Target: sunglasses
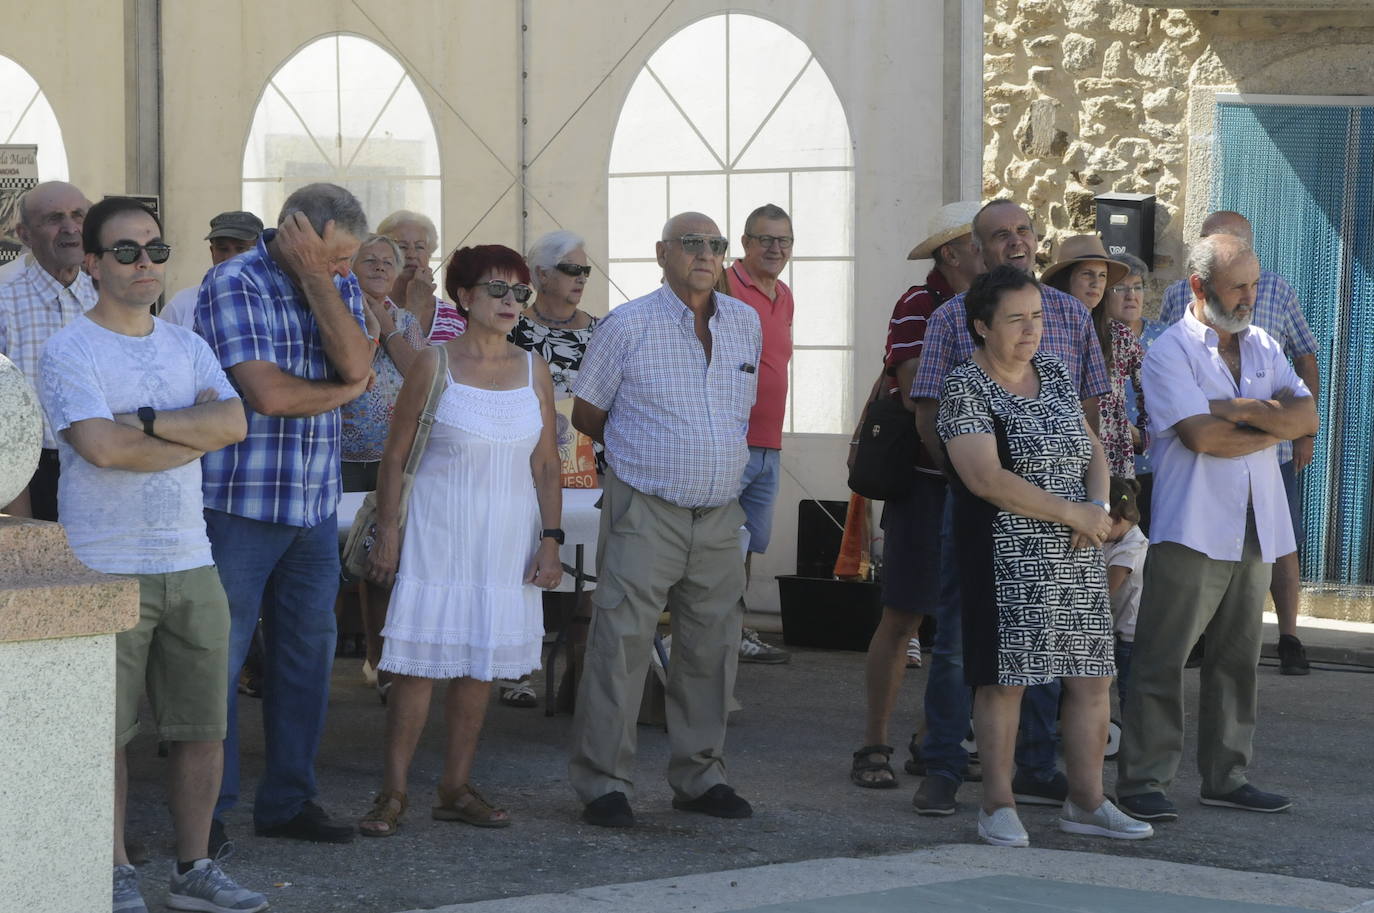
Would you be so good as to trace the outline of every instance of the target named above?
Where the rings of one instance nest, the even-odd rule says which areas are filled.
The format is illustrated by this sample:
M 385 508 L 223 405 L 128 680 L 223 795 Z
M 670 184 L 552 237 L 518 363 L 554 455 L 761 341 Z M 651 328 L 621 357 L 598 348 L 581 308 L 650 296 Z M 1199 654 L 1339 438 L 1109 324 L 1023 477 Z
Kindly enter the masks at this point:
M 122 241 L 116 243 L 113 247 L 99 250 L 100 254 L 111 253 L 117 262 L 124 265 L 131 265 L 138 261 L 141 255 L 146 252 L 150 261 L 155 264 L 162 264 L 168 260 L 172 250 L 171 246 L 159 241 L 150 243 L 146 245 L 140 245 L 130 241 Z
M 491 280 L 473 287 L 484 287 L 488 295 L 493 298 L 502 299 L 508 294 L 512 294 L 517 302 L 522 304 L 527 302 L 533 294 L 533 290 L 531 286 L 524 284 L 517 284 L 513 285 L 502 280 Z
M 554 269 L 562 273 L 571 277 L 589 277 L 592 270 L 591 265 L 581 265 L 565 262 L 561 262 L 555 265 Z
M 673 240 L 680 245 L 683 251 L 690 254 L 699 254 L 709 245 L 710 252 L 714 255 L 719 256 L 724 255 L 728 249 L 729 244 L 728 239 L 718 236 L 709 236 L 697 234 L 689 234 Z

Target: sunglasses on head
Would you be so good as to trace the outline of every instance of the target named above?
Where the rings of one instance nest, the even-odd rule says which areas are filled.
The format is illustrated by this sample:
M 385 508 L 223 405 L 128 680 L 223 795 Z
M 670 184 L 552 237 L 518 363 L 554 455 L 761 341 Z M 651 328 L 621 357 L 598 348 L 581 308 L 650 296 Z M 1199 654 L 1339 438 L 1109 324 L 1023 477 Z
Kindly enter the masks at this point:
M 589 277 L 592 270 L 591 265 L 581 265 L 565 262 L 561 262 L 555 265 L 554 269 L 562 273 L 571 277 L 578 277 L 580 276 Z
M 512 294 L 517 302 L 522 304 L 527 302 L 533 294 L 533 290 L 531 286 L 524 284 L 517 284 L 513 285 L 503 280 L 491 280 L 473 287 L 484 287 L 488 295 L 494 298 L 503 299 L 508 293 Z
M 709 236 L 697 234 L 688 234 L 674 240 L 680 245 L 684 252 L 692 254 L 700 253 L 708 246 L 712 254 L 717 256 L 724 255 L 728 249 L 729 244 L 728 239 L 720 236 Z
M 165 262 L 169 259 L 172 248 L 164 242 L 156 241 L 143 246 L 130 241 L 122 241 L 116 243 L 113 247 L 99 250 L 101 254 L 111 253 L 117 262 L 124 265 L 131 265 L 138 261 L 142 253 L 146 252 L 150 261 L 155 264 L 160 264 Z

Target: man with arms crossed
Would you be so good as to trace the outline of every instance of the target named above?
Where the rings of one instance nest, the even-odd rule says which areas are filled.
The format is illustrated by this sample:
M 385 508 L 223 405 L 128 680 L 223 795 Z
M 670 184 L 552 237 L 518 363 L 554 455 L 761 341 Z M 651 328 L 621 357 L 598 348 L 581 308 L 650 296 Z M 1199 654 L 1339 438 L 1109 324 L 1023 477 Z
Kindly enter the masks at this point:
M 191 332 L 153 317 L 149 309 L 162 291 L 163 265 L 170 253 L 153 213 L 133 199 L 114 197 L 92 206 L 84 222 L 85 267 L 100 288 L 96 306 L 48 339 L 41 358 L 42 402 L 58 441 L 62 466 L 61 511 L 73 552 L 94 570 L 136 577 L 140 587 L 140 618 L 136 627 L 116 635 L 116 716 L 113 910 L 117 913 L 147 913 L 122 839 L 127 785 L 125 747 L 138 731 L 138 709 L 145 682 L 160 738 L 170 743 L 168 790 L 178 852 L 167 903 L 171 909 L 226 913 L 266 908 L 264 896 L 238 887 L 208 856 L 209 827 L 222 769 L 229 614 L 227 602 L 212 560 L 202 509 L 200 456 L 241 440 L 247 430 L 242 405 L 206 344 Z
M 1120 808 L 1148 822 L 1176 820 L 1177 809 L 1167 796 L 1183 752 L 1183 664 L 1198 635 L 1208 634 L 1199 687 L 1198 764 L 1202 779 L 1202 804 L 1276 813 L 1291 807 L 1290 799 L 1251 787 L 1244 775 L 1252 753 L 1263 608 L 1274 560 L 1293 551 L 1294 537 L 1277 456 L 1277 443 L 1316 433 L 1319 422 L 1311 394 L 1272 335 L 1251 324 L 1261 277 L 1259 262 L 1247 242 L 1233 235 L 1217 234 L 1201 239 L 1190 254 L 1188 283 L 1194 295 L 1190 309 L 1151 346 L 1143 366 L 1142 383 L 1150 409 L 1151 455 L 1155 468 L 1151 530 L 1124 717 L 1117 786 Z
M 264 231 L 254 249 L 214 267 L 200 287 L 196 324 L 247 405 L 248 433 L 245 441 L 209 455 L 204 462 L 206 517 L 211 543 L 231 610 L 229 672 L 236 681 L 261 615 L 265 634 L 263 713 L 266 759 L 253 803 L 256 834 L 332 843 L 351 842 L 353 825 L 332 822 L 316 802 L 315 758 L 323 730 L 336 633 L 333 607 L 340 573 L 336 513 L 340 492 L 340 406 L 358 397 L 370 383 L 373 345 L 364 332 L 363 295 L 349 264 L 368 228 L 360 203 L 343 187 L 319 182 L 294 191 L 284 203 L 276 230 Z M 230 684 L 224 778 L 213 828 L 212 847 L 226 841 L 223 814 L 235 805 L 240 791 L 236 688 Z
M 668 667 L 665 705 L 671 752 L 668 774 L 675 809 L 727 818 L 750 817 L 752 807 L 727 784 L 724 757 L 727 715 L 736 675 L 741 633 L 744 566 L 739 557 L 739 529 L 745 519 L 736 494 L 748 454 L 746 427 L 755 396 L 761 341 L 760 319 L 748 305 L 714 291 L 728 243 L 710 217 L 690 212 L 670 218 L 655 249 L 665 282 L 650 294 L 617 307 L 597 326 L 574 386 L 573 425 L 605 446 L 607 461 L 598 556 L 599 580 L 575 711 L 569 780 L 585 807 L 582 820 L 601 827 L 630 827 L 634 822 L 628 795 L 633 789 L 637 713 L 657 621 L 665 605 L 672 611 L 673 651 Z

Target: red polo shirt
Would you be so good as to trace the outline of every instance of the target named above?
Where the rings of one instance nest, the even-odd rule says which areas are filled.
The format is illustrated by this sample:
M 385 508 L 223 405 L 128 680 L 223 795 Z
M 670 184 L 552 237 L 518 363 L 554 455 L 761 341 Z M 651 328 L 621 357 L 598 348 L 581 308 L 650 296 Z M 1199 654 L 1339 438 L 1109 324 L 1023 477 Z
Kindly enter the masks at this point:
M 762 353 L 758 370 L 756 402 L 751 412 L 747 436 L 748 446 L 780 449 L 788 386 L 788 368 L 793 351 L 792 332 L 794 309 L 793 295 L 787 285 L 780 280 L 775 285 L 775 298 L 770 298 L 756 284 L 741 261 L 737 261 L 726 271 L 731 295 L 748 304 L 758 313 L 762 328 Z

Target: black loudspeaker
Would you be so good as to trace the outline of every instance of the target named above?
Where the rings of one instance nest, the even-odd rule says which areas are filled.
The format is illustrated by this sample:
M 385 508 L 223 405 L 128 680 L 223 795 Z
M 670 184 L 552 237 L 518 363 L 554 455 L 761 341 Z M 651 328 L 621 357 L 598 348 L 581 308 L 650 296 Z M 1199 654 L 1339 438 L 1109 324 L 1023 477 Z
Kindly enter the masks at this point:
M 1096 229 L 1108 254 L 1112 256 L 1129 253 L 1141 259 L 1150 269 L 1154 268 L 1155 195 L 1150 194 L 1104 193 L 1096 196 Z
M 818 501 L 808 499 L 799 501 L 798 511 L 796 565 L 796 576 L 828 579 L 834 577 L 834 566 L 840 550 L 848 506 L 848 501 Z

